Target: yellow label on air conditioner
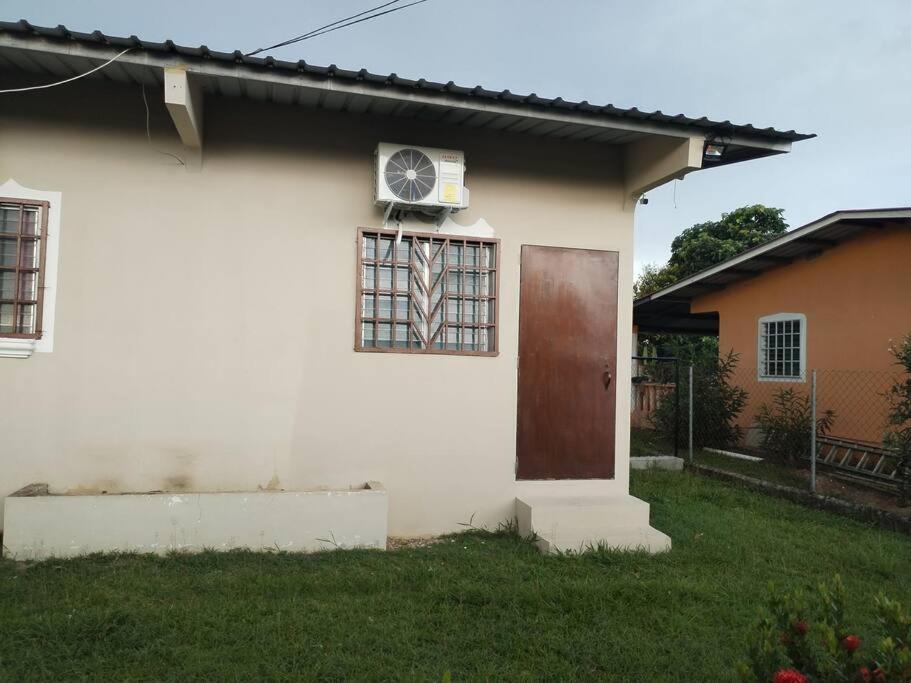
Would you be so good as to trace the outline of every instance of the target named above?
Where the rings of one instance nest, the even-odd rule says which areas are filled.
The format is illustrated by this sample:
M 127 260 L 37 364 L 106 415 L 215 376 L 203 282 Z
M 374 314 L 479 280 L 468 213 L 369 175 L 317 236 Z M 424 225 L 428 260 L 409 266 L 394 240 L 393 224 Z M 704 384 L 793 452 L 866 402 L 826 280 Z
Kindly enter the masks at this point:
M 457 183 L 445 182 L 444 181 L 442 191 L 442 201 L 446 203 L 458 203 L 459 199 L 459 188 Z

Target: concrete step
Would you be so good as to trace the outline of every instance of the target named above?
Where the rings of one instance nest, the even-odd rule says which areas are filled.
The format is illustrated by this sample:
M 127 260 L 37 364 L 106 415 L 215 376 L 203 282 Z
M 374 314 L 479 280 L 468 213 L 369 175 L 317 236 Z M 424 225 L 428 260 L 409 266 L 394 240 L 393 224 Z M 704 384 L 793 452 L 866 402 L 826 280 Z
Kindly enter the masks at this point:
M 538 547 L 545 552 L 578 552 L 601 546 L 630 550 L 642 549 L 651 552 L 669 550 L 671 543 L 670 538 L 649 526 L 649 504 L 630 495 L 579 495 L 575 496 L 557 495 L 537 495 L 516 498 L 516 514 L 520 534 L 533 535 L 538 539 Z
M 648 526 L 649 518 L 649 506 L 646 502 L 628 495 L 599 496 L 541 496 L 521 498 L 522 503 L 530 509 L 531 521 L 532 526 L 543 530 L 555 525 L 584 529 L 595 529 L 605 527 L 628 527 Z
M 603 530 L 598 533 L 558 533 L 554 536 L 538 535 L 536 544 L 542 552 L 548 553 L 563 552 L 579 553 L 603 547 L 626 551 L 642 551 L 654 553 L 670 550 L 671 546 L 671 539 L 665 534 L 650 527 L 616 530 L 607 533 Z

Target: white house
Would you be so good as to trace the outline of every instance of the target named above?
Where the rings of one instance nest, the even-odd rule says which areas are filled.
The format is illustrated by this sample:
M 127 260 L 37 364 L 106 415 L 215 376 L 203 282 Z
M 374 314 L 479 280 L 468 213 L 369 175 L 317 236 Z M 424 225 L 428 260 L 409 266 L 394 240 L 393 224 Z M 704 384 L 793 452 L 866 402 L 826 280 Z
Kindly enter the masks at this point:
M 457 86 L 136 40 L 19 24 L 0 24 L 0 478 L 0 497 L 45 482 L 51 495 L 6 498 L 6 545 L 13 555 L 34 557 L 98 549 L 265 545 L 307 550 L 335 536 L 341 545 L 384 545 L 386 535 L 436 534 L 518 518 L 521 530 L 539 533 L 542 548 L 576 548 L 586 542 L 665 549 L 671 540 L 648 525 L 648 505 L 628 495 L 630 346 L 634 210 L 642 193 L 692 171 L 787 152 L 800 133 Z M 366 481 L 375 497 L 334 510 L 312 503 L 314 496 L 359 501 Z M 92 74 L 55 87 L 35 88 L 95 70 Z M 293 534 L 306 526 L 309 542 Z

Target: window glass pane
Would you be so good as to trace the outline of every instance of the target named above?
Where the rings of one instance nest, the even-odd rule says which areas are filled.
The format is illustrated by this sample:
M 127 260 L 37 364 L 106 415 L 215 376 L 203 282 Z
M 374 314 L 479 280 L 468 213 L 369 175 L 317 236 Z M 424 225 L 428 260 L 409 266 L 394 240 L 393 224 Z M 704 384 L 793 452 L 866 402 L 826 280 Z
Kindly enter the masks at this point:
M 494 276 L 493 272 L 482 272 L 480 280 L 480 293 L 483 297 L 492 294 L 491 283 Z
M 365 347 L 371 347 L 375 346 L 374 331 L 374 323 L 370 322 L 366 322 L 362 324 L 362 345 Z
M 20 240 L 20 268 L 38 268 L 39 249 L 37 240 L 30 239 L 28 240 Z
M 36 236 L 39 234 L 39 212 L 37 208 L 31 207 L 27 207 L 23 209 L 22 224 L 22 234 Z
M 14 299 L 16 295 L 16 289 L 15 272 L 5 271 L 0 272 L 0 299 Z
M 463 322 L 468 323 L 473 323 L 477 322 L 479 303 L 477 300 L 466 300 L 464 303 Z
M 388 266 L 381 266 L 379 269 L 379 288 L 385 290 L 391 290 L 392 286 L 392 268 Z
M 411 240 L 408 238 L 403 238 L 401 242 L 397 246 L 397 260 L 402 261 L 410 261 L 411 257 Z
M 13 304 L 0 304 L 0 332 L 6 332 L 10 333 L 14 331 L 13 318 Z
M 362 317 L 367 318 L 373 318 L 375 315 L 375 297 L 371 294 L 362 295 Z
M 434 285 L 440 279 L 445 266 L 442 261 L 438 260 L 438 261 L 433 262 L 431 270 L 431 281 Z
M 476 342 L 477 332 L 476 328 L 468 327 L 463 330 L 463 350 L 472 351 L 476 351 Z
M 450 243 L 449 253 L 450 265 L 455 266 L 460 266 L 463 262 L 463 244 Z
M 395 299 L 395 304 L 396 318 L 400 320 L 407 320 L 409 317 L 409 298 L 406 296 L 397 296 Z
M 35 316 L 36 310 L 36 305 L 32 304 L 30 305 L 20 305 L 18 311 L 18 327 L 17 332 L 24 334 L 35 334 L 35 324 L 36 320 Z
M 461 271 L 455 270 L 450 270 L 448 274 L 447 287 L 449 293 L 457 294 L 461 292 L 461 283 L 462 275 Z
M 409 268 L 405 267 L 396 267 L 396 291 L 403 292 L 407 292 L 409 288 Z
M 478 351 L 490 351 L 489 343 L 490 335 L 490 331 L 486 328 L 480 328 L 479 332 L 478 347 Z
M 485 310 L 485 318 L 482 322 L 492 323 L 496 323 L 495 308 L 495 300 L 490 300 L 486 303 Z
M 424 348 L 424 343 L 416 331 L 412 331 L 412 344 L 413 348 Z
M 375 285 L 375 281 L 376 267 L 372 265 L 364 265 L 363 286 L 364 289 L 373 289 Z
M 8 239 L 0 239 L 0 266 L 16 266 L 16 261 L 17 241 Z
M 380 295 L 378 298 L 378 308 L 377 317 L 379 318 L 388 319 L 392 317 L 392 313 L 393 297 L 390 295 Z
M 461 305 L 462 303 L 460 299 L 456 298 L 449 298 L 447 302 L 447 322 L 457 323 L 460 322 L 462 311 Z
M 465 252 L 465 263 L 469 266 L 478 266 L 480 263 L 480 247 L 477 245 L 467 245 Z
M 20 273 L 19 300 L 37 300 L 38 290 L 37 284 L 38 280 L 38 274 L 34 272 Z
M 800 326 L 801 324 L 799 320 L 795 320 L 794 322 L 793 320 L 793 332 L 798 333 L 799 335 L 800 330 Z
M 408 348 L 409 344 L 409 325 L 398 323 L 395 326 L 395 346 L 398 348 Z
M 20 210 L 19 206 L 2 205 L 0 208 L 0 233 L 18 233 L 19 228 Z
M 478 271 L 469 271 L 465 273 L 465 294 L 471 296 L 476 296 L 479 291 L 479 283 L 480 277 Z
M 460 334 L 460 328 L 450 327 L 446 331 L 446 348 L 452 350 L 459 350 Z
M 436 288 L 432 291 L 431 298 L 431 309 L 436 308 L 437 304 L 440 300 L 444 292 L 445 287 L 441 286 Z
M 363 240 L 363 257 L 371 260 L 376 258 L 376 237 L 369 236 L 365 236 Z
M 394 240 L 391 238 L 381 238 L 380 243 L 380 259 L 385 261 L 392 260 L 394 255 Z
M 391 347 L 392 341 L 392 323 L 378 323 L 377 328 L 377 346 L 382 347 Z
M 484 261 L 482 265 L 488 268 L 493 268 L 496 266 L 495 247 L 494 245 L 486 245 L 484 248 Z

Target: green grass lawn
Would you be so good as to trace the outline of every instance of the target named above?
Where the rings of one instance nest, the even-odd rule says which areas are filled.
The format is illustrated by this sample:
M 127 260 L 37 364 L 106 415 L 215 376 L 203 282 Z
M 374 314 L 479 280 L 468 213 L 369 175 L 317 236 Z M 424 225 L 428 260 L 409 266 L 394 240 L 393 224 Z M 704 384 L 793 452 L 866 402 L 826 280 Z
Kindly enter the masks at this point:
M 447 538 L 433 546 L 383 553 L 374 551 L 334 552 L 310 555 L 238 553 L 171 556 L 100 556 L 27 565 L 0 561 L 0 680 L 250 680 L 257 679 L 440 680 L 448 670 L 454 680 L 549 680 L 733 681 L 733 664 L 739 657 L 770 579 L 783 586 L 812 585 L 840 571 L 850 594 L 849 607 L 863 636 L 873 624 L 871 597 L 881 590 L 911 604 L 911 539 L 685 473 L 633 472 L 633 493 L 651 502 L 653 525 L 673 536 L 674 551 L 661 556 L 601 552 L 575 557 L 545 557 L 516 537 L 475 532 Z
M 760 461 L 750 461 L 731 457 L 701 449 L 694 449 L 694 462 L 701 464 L 752 477 L 773 483 L 804 489 L 808 487 L 808 481 L 805 473 L 798 469 L 785 467 L 766 460 Z M 633 428 L 631 432 L 631 457 L 657 454 L 673 454 L 673 446 L 654 430 Z M 681 443 L 678 456 L 688 460 L 687 443 Z M 684 442 L 687 436 L 682 436 Z
M 749 461 L 703 450 L 694 451 L 694 461 L 698 464 L 705 465 L 748 476 L 768 482 L 797 488 L 803 490 L 807 490 L 809 482 L 805 471 L 776 464 L 767 460 L 757 461 Z

